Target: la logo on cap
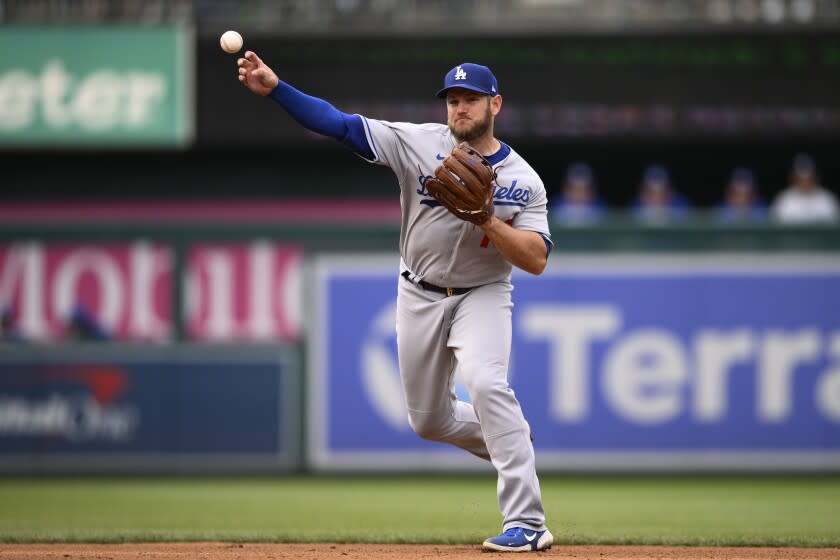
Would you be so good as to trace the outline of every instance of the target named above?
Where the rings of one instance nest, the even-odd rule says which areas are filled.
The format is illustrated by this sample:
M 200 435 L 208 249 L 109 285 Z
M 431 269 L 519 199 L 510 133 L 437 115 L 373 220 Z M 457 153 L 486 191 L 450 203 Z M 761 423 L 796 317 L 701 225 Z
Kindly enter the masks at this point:
M 456 67 L 456 72 L 454 78 L 456 80 L 464 80 L 468 77 L 466 73 L 461 66 Z

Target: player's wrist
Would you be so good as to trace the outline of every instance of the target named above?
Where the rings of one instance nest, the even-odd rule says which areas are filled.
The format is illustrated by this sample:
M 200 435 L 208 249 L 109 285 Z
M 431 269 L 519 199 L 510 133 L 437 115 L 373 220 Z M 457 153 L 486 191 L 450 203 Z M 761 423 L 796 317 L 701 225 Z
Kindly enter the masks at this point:
M 284 87 L 284 83 L 278 79 L 276 84 L 269 92 L 266 96 L 283 105 L 285 101 L 286 92 Z
M 495 215 L 490 215 L 488 219 L 483 223 L 478 226 L 487 231 L 496 227 L 498 221 L 499 221 Z

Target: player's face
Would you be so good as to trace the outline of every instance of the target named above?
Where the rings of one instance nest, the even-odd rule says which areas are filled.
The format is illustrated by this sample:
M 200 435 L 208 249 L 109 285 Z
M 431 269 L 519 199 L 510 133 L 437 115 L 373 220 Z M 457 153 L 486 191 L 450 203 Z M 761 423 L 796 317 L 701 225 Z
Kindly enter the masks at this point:
M 807 171 L 794 171 L 793 176 L 793 183 L 796 188 L 802 191 L 812 191 L 816 185 L 816 178 L 813 172 Z
M 447 93 L 447 103 L 448 125 L 454 136 L 460 141 L 471 142 L 484 136 L 491 130 L 494 115 L 499 111 L 494 106 L 493 99 L 486 95 L 466 90 L 456 88 Z

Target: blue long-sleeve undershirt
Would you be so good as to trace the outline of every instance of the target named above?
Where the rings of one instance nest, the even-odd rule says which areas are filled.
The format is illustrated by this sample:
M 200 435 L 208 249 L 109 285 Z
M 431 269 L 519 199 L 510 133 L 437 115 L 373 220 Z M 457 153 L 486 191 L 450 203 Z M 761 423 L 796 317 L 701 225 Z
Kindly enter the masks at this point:
M 374 160 L 375 156 L 369 145 L 365 133 L 364 125 L 360 116 L 347 114 L 340 111 L 327 101 L 306 94 L 296 89 L 287 83 L 280 81 L 277 87 L 270 93 L 270 97 L 283 107 L 299 124 L 312 131 L 338 140 L 350 149 L 369 160 Z

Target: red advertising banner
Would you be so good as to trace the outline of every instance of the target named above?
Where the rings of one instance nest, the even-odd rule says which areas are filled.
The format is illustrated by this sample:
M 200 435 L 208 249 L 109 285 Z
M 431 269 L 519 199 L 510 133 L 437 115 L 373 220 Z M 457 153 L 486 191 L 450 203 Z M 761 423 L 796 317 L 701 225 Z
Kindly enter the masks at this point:
M 69 244 L 31 242 L 0 245 L 0 308 L 4 315 L 4 329 L 7 339 L 11 334 L 25 340 L 60 340 L 77 336 L 140 340 L 161 340 L 171 336 L 173 319 L 171 294 L 172 278 L 172 250 L 162 245 L 139 241 L 133 243 Z
M 56 341 L 82 338 L 140 341 L 164 341 L 172 338 L 175 319 L 173 289 L 174 251 L 166 245 L 141 241 L 130 243 L 74 244 L 29 242 L 0 245 L 0 338 L 39 341 Z M 189 339 L 208 341 L 251 341 L 294 340 L 300 335 L 300 266 L 302 254 L 299 248 L 259 240 L 249 243 L 221 244 L 196 244 L 188 247 L 184 298 L 186 334 Z
M 188 278 L 186 291 L 187 337 L 194 340 L 220 341 L 231 340 L 263 341 L 296 339 L 300 336 L 301 298 L 300 277 L 302 253 L 298 248 L 258 240 L 250 243 L 210 244 L 195 244 L 188 249 L 187 262 Z

